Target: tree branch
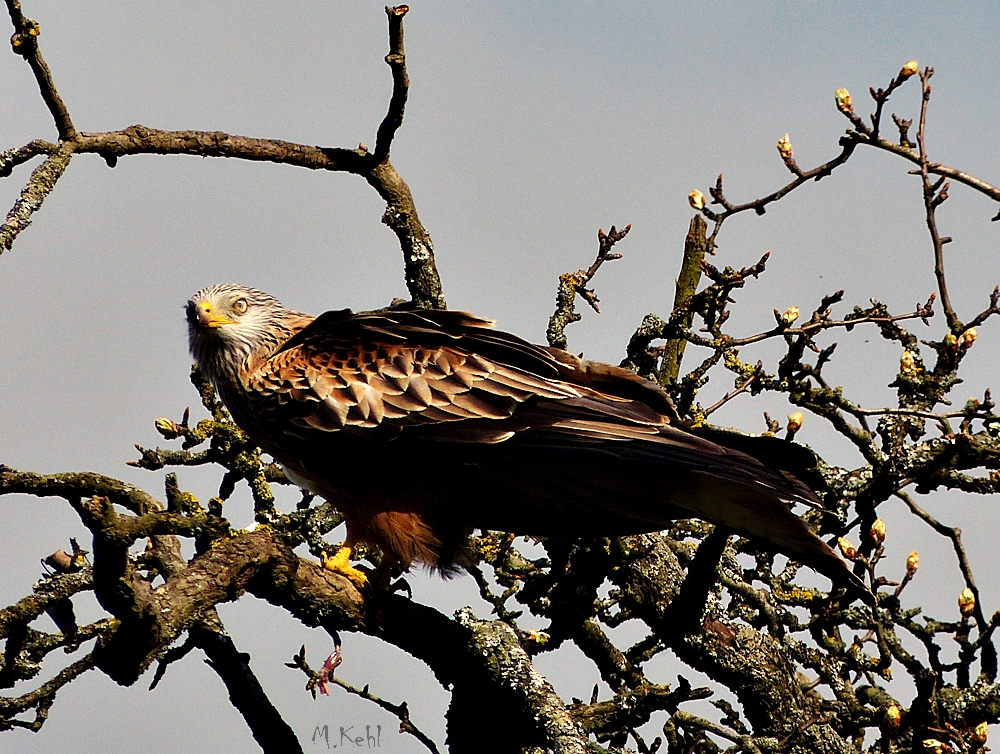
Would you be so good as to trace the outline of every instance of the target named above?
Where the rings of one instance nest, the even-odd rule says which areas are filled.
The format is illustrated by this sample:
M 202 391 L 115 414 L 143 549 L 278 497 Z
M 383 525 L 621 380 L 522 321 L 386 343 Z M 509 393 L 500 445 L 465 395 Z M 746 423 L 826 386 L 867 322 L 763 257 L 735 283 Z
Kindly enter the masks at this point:
M 25 58 L 34 73 L 41 95 L 54 119 L 61 141 L 67 141 L 76 138 L 77 134 L 66 107 L 56 89 L 50 71 L 39 50 L 37 39 L 40 33 L 40 26 L 23 15 L 19 0 L 5 0 L 14 28 L 14 34 L 11 39 L 11 44 L 15 53 Z
M 0 254 L 10 249 L 19 233 L 30 225 L 34 213 L 39 210 L 44 200 L 52 190 L 67 167 L 74 153 L 74 142 L 67 142 L 62 144 L 39 166 L 33 171 L 27 183 L 0 228 Z M 23 153 L 11 159 L 19 160 Z M 39 153 L 46 150 L 39 148 Z

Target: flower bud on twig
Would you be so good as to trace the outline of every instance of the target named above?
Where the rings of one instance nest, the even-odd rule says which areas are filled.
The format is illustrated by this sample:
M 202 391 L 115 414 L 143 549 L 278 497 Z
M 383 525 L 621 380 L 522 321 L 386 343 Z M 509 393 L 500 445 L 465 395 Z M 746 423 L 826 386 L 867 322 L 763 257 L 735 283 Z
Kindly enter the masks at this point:
M 800 312 L 799 308 L 795 306 L 791 306 L 782 314 L 781 318 L 783 322 L 789 325 L 795 322 L 799 318 Z
M 895 729 L 899 727 L 901 719 L 901 712 L 899 708 L 896 704 L 892 704 L 885 710 L 884 721 L 885 726 L 891 729 Z
M 909 372 L 913 370 L 915 366 L 915 356 L 911 351 L 905 350 L 900 358 L 900 368 L 901 372 Z
M 689 192 L 688 196 L 691 207 L 699 211 L 703 210 L 706 205 L 706 199 L 704 194 L 696 189 Z
M 154 423 L 156 430 L 166 439 L 170 440 L 178 438 L 184 429 L 175 422 L 167 418 L 157 418 Z
M 876 518 L 871 527 L 870 532 L 870 538 L 875 546 L 881 545 L 886 540 L 886 529 L 885 522 L 880 518 Z
M 983 721 L 977 725 L 972 736 L 972 741 L 980 746 L 985 744 L 988 738 L 989 726 L 987 722 Z
M 969 348 L 975 341 L 978 335 L 976 328 L 972 327 L 963 332 L 959 337 L 957 341 L 959 347 Z
M 971 589 L 966 586 L 960 594 L 958 598 L 958 604 L 960 611 L 963 616 L 967 616 L 971 615 L 975 608 L 976 604 L 975 596 Z
M 789 134 L 786 133 L 777 143 L 777 148 L 783 160 L 790 160 L 793 156 L 793 148 L 789 138 Z
M 929 754 L 943 754 L 946 752 L 951 751 L 951 748 L 939 740 L 931 738 L 932 739 L 924 739 L 922 742 L 925 752 Z
M 796 432 L 800 429 L 804 421 L 804 417 L 802 412 L 796 412 L 788 416 L 788 422 L 785 429 L 790 433 L 794 434 Z
M 835 99 L 838 109 L 845 114 L 853 114 L 853 102 L 850 94 L 845 88 L 838 88 L 835 93 Z
M 838 546 L 843 556 L 849 560 L 855 560 L 858 554 L 857 550 L 853 544 L 847 539 L 842 537 L 838 537 Z
M 953 348 L 957 347 L 958 340 L 957 340 L 956 336 L 951 333 L 948 333 L 943 340 L 943 342 L 946 347 Z
M 906 563 L 907 576 L 911 577 L 915 574 L 919 567 L 919 558 L 917 550 L 914 550 L 907 556 Z
M 919 64 L 917 60 L 911 60 L 904 64 L 899 73 L 899 77 L 902 79 L 907 79 L 918 72 L 919 68 Z

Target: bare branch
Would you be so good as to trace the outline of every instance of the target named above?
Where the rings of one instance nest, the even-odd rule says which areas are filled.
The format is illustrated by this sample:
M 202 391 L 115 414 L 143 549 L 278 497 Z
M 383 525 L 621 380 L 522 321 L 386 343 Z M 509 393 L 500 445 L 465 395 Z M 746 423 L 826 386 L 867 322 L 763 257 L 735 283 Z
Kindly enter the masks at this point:
M 432 740 L 411 722 L 407 701 L 396 705 L 371 693 L 367 684 L 361 690 L 336 677 L 333 672 L 340 663 L 340 640 L 335 636 L 335 651 L 326 661 L 320 671 L 314 671 L 306 662 L 304 644 L 288 666 L 302 670 L 309 679 L 306 687 L 315 699 L 317 687 L 323 695 L 327 695 L 326 684 L 331 683 L 354 695 L 372 702 L 397 717 L 400 721 L 399 732 L 409 734 L 415 737 L 433 754 L 438 754 L 438 748 Z
M 596 312 L 600 314 L 599 301 L 594 290 L 586 288 L 586 284 L 590 281 L 605 262 L 620 259 L 622 255 L 610 252 L 614 245 L 625 237 L 631 229 L 631 224 L 619 231 L 613 224 L 606 235 L 602 229 L 598 229 L 599 250 L 594 262 L 588 269 L 560 275 L 555 310 L 550 318 L 547 330 L 547 341 L 551 347 L 566 349 L 568 344 L 564 329 L 569 325 L 580 320 L 581 316 L 575 309 L 576 295 L 580 295 Z
M 942 306 L 949 328 L 956 332 L 960 324 L 951 302 L 947 289 L 944 265 L 943 247 L 950 239 L 941 238 L 937 228 L 935 208 L 947 198 L 948 184 L 941 185 L 944 178 L 932 184 L 929 178 L 929 163 L 926 147 L 926 117 L 931 91 L 929 81 L 933 73 L 933 68 L 927 67 L 919 74 L 922 87 L 922 96 L 917 138 L 920 169 L 927 226 L 931 236 L 935 263 L 934 270 L 937 281 Z
M 398 128 L 402 125 L 409 85 L 409 80 L 405 63 L 402 19 L 409 9 L 406 5 L 385 8 L 389 25 L 389 52 L 384 60 L 391 68 L 393 80 L 393 90 L 387 113 L 378 130 L 374 158 L 380 162 L 388 158 L 392 140 Z
M 40 33 L 40 24 L 24 17 L 19 0 L 6 0 L 7 5 L 14 29 L 14 34 L 11 39 L 11 44 L 15 53 L 25 58 L 35 75 L 41 95 L 54 119 L 61 141 L 67 141 L 76 138 L 77 134 L 66 107 L 56 89 L 49 69 L 40 52 L 37 39 Z
M 14 168 L 40 154 L 52 154 L 58 149 L 58 145 L 42 140 L 33 140 L 24 146 L 0 152 L 0 178 L 9 176 Z
M 15 727 L 19 727 L 38 732 L 46 720 L 57 693 L 61 688 L 95 666 L 94 655 L 90 653 L 68 666 L 53 678 L 34 691 L 25 694 L 19 697 L 0 697 L 0 731 Z M 19 720 L 15 716 L 34 708 L 36 712 L 35 720 L 30 721 Z
M 52 190 L 70 162 L 74 149 L 72 141 L 61 145 L 38 167 L 33 171 L 31 177 L 0 228 L 0 254 L 10 249 L 19 233 L 30 225 L 32 216 L 41 206 L 44 200 Z

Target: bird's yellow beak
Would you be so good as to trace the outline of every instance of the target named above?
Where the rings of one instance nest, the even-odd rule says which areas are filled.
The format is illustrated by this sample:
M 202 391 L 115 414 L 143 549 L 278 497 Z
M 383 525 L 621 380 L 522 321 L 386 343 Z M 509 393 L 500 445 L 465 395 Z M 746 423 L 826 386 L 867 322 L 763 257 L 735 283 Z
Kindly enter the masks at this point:
M 204 301 L 197 304 L 196 311 L 196 323 L 199 328 L 206 329 L 213 329 L 228 324 L 235 324 L 235 321 L 228 317 L 217 312 L 210 302 Z

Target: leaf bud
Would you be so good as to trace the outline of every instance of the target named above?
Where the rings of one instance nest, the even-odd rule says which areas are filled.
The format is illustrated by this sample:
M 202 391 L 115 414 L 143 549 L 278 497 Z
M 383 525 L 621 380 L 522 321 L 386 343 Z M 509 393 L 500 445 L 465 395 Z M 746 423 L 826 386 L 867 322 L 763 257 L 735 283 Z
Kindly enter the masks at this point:
M 843 88 L 838 88 L 835 93 L 835 99 L 837 107 L 842 113 L 847 114 L 853 113 L 853 101 L 849 92 Z
M 781 316 L 782 321 L 789 325 L 795 322 L 799 318 L 800 314 L 799 308 L 795 306 L 791 306 Z
M 535 629 L 530 629 L 525 631 L 522 637 L 523 642 L 539 647 L 544 647 L 549 641 L 551 637 L 547 632 Z
M 946 744 L 936 739 L 931 738 L 922 740 L 924 751 L 930 754 L 943 754 L 947 751 L 951 751 L 949 746 L 946 750 Z
M 788 416 L 788 422 L 786 427 L 787 431 L 794 433 L 800 429 L 804 421 L 804 417 L 802 412 L 796 412 Z
M 704 194 L 696 189 L 689 192 L 688 196 L 689 202 L 692 208 L 699 211 L 703 210 L 706 205 L 706 199 Z
M 986 743 L 988 737 L 989 727 L 988 722 L 984 721 L 977 725 L 972 736 L 973 741 L 980 746 Z
M 960 611 L 963 616 L 967 616 L 971 615 L 975 608 L 976 604 L 975 595 L 969 587 L 963 589 L 958 598 L 958 604 Z
M 777 148 L 783 160 L 790 160 L 793 156 L 793 148 L 789 138 L 789 134 L 786 133 L 777 143 Z
M 847 539 L 842 537 L 838 537 L 838 546 L 843 556 L 849 560 L 855 560 L 858 554 L 857 550 L 853 544 Z
M 906 564 L 907 575 L 912 577 L 919 568 L 919 558 L 917 550 L 913 550 L 907 557 Z
M 903 79 L 907 79 L 917 73 L 919 69 L 919 64 L 917 60 L 910 60 L 902 66 L 899 73 L 899 77 Z
M 870 532 L 870 537 L 875 546 L 882 545 L 886 538 L 886 529 L 885 522 L 880 518 L 876 518 L 871 527 Z
M 978 335 L 976 328 L 972 327 L 963 332 L 958 338 L 957 342 L 960 347 L 969 348 L 975 341 Z
M 958 341 L 956 336 L 951 333 L 948 333 L 943 340 L 944 345 L 950 348 L 956 348 Z
M 164 438 L 170 440 L 175 439 L 182 433 L 182 428 L 175 422 L 166 418 L 157 418 L 154 423 L 156 429 Z
M 886 727 L 894 729 L 899 727 L 901 720 L 901 712 L 899 708 L 896 704 L 892 704 L 885 710 L 884 721 Z
M 912 351 L 905 350 L 900 358 L 900 368 L 901 372 L 909 372 L 914 370 L 915 366 L 915 357 Z

